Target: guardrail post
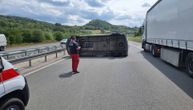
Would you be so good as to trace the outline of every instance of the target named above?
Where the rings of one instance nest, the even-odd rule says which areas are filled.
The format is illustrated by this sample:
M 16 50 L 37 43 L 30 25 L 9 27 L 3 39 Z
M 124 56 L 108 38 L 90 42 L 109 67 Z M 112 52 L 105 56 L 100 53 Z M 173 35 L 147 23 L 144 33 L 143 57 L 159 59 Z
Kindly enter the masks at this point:
M 7 59 L 8 61 L 9 59 L 9 55 L 6 55 Z
M 50 48 L 48 46 L 47 48 L 47 52 L 49 52 Z
M 45 55 L 45 62 L 47 62 L 47 55 Z
M 55 46 L 55 50 L 57 50 L 57 46 Z
M 27 56 L 27 51 L 25 51 L 25 56 Z
M 56 51 L 56 58 L 58 58 L 58 53 Z
M 29 61 L 29 65 L 31 68 L 32 65 L 31 58 Z
M 36 49 L 38 50 L 38 54 L 40 54 L 40 49 Z

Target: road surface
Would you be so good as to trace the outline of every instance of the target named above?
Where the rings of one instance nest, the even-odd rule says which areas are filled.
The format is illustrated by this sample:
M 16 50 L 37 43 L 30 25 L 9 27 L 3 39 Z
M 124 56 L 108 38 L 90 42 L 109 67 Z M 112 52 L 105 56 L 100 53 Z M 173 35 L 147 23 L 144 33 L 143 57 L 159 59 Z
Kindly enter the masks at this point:
M 139 46 L 137 46 L 133 43 L 129 48 L 129 52 L 128 57 L 124 58 L 81 58 L 80 66 L 79 69 L 80 73 L 73 75 L 70 73 L 71 69 L 70 68 L 71 60 L 67 58 L 47 68 L 43 69 L 28 76 L 27 77 L 30 89 L 31 94 L 30 101 L 26 109 L 29 110 L 193 110 L 193 79 L 189 77 L 186 73 L 175 68 L 170 65 L 165 63 L 158 58 L 154 58 L 149 54 L 142 51 Z

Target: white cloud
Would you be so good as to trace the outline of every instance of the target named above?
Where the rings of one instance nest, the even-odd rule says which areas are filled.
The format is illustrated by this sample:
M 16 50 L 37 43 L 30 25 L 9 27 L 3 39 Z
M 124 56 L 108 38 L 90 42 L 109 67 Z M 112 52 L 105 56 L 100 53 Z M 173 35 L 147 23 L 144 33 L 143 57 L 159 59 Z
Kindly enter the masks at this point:
M 40 7 L 41 12 L 49 15 L 53 15 L 57 17 L 58 16 L 62 15 L 64 13 L 59 9 L 58 8 L 46 3 L 42 3 L 41 2 Z
M 16 16 L 29 17 L 35 19 L 37 19 L 54 23 L 58 22 L 59 23 L 73 25 L 82 25 L 88 22 L 89 20 L 94 19 L 100 19 L 105 20 L 113 24 L 123 25 L 130 26 L 139 26 L 142 24 L 146 11 L 158 0 L 33 0 L 29 2 L 29 0 L 0 0 L 0 14 L 7 15 L 12 15 Z
M 54 2 L 63 2 L 61 3 L 65 2 L 68 2 L 70 0 L 51 0 Z

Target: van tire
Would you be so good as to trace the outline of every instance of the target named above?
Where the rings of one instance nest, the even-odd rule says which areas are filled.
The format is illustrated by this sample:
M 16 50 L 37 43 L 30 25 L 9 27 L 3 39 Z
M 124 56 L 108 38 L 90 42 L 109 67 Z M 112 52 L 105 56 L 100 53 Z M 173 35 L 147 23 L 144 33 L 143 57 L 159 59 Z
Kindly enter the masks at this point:
M 12 108 L 18 108 L 15 110 L 25 110 L 25 108 L 24 104 L 20 99 L 16 98 L 13 98 L 5 100 L 5 102 L 1 105 L 0 110 L 8 110 Z

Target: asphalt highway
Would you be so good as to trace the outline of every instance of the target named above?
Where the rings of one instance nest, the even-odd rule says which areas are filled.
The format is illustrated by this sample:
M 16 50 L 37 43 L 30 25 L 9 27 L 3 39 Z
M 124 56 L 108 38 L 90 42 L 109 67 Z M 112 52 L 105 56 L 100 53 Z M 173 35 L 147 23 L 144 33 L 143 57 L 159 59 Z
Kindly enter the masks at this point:
M 130 43 L 128 57 L 124 58 L 81 58 L 79 68 L 80 73 L 76 74 L 71 74 L 71 59 L 65 58 L 59 62 L 41 70 L 27 76 L 27 78 L 30 89 L 31 96 L 30 97 L 30 101 L 26 109 L 29 110 L 193 110 L 193 79 L 189 77 L 186 73 L 164 62 L 158 58 L 154 58 L 148 53 L 143 52 L 138 45 Z

